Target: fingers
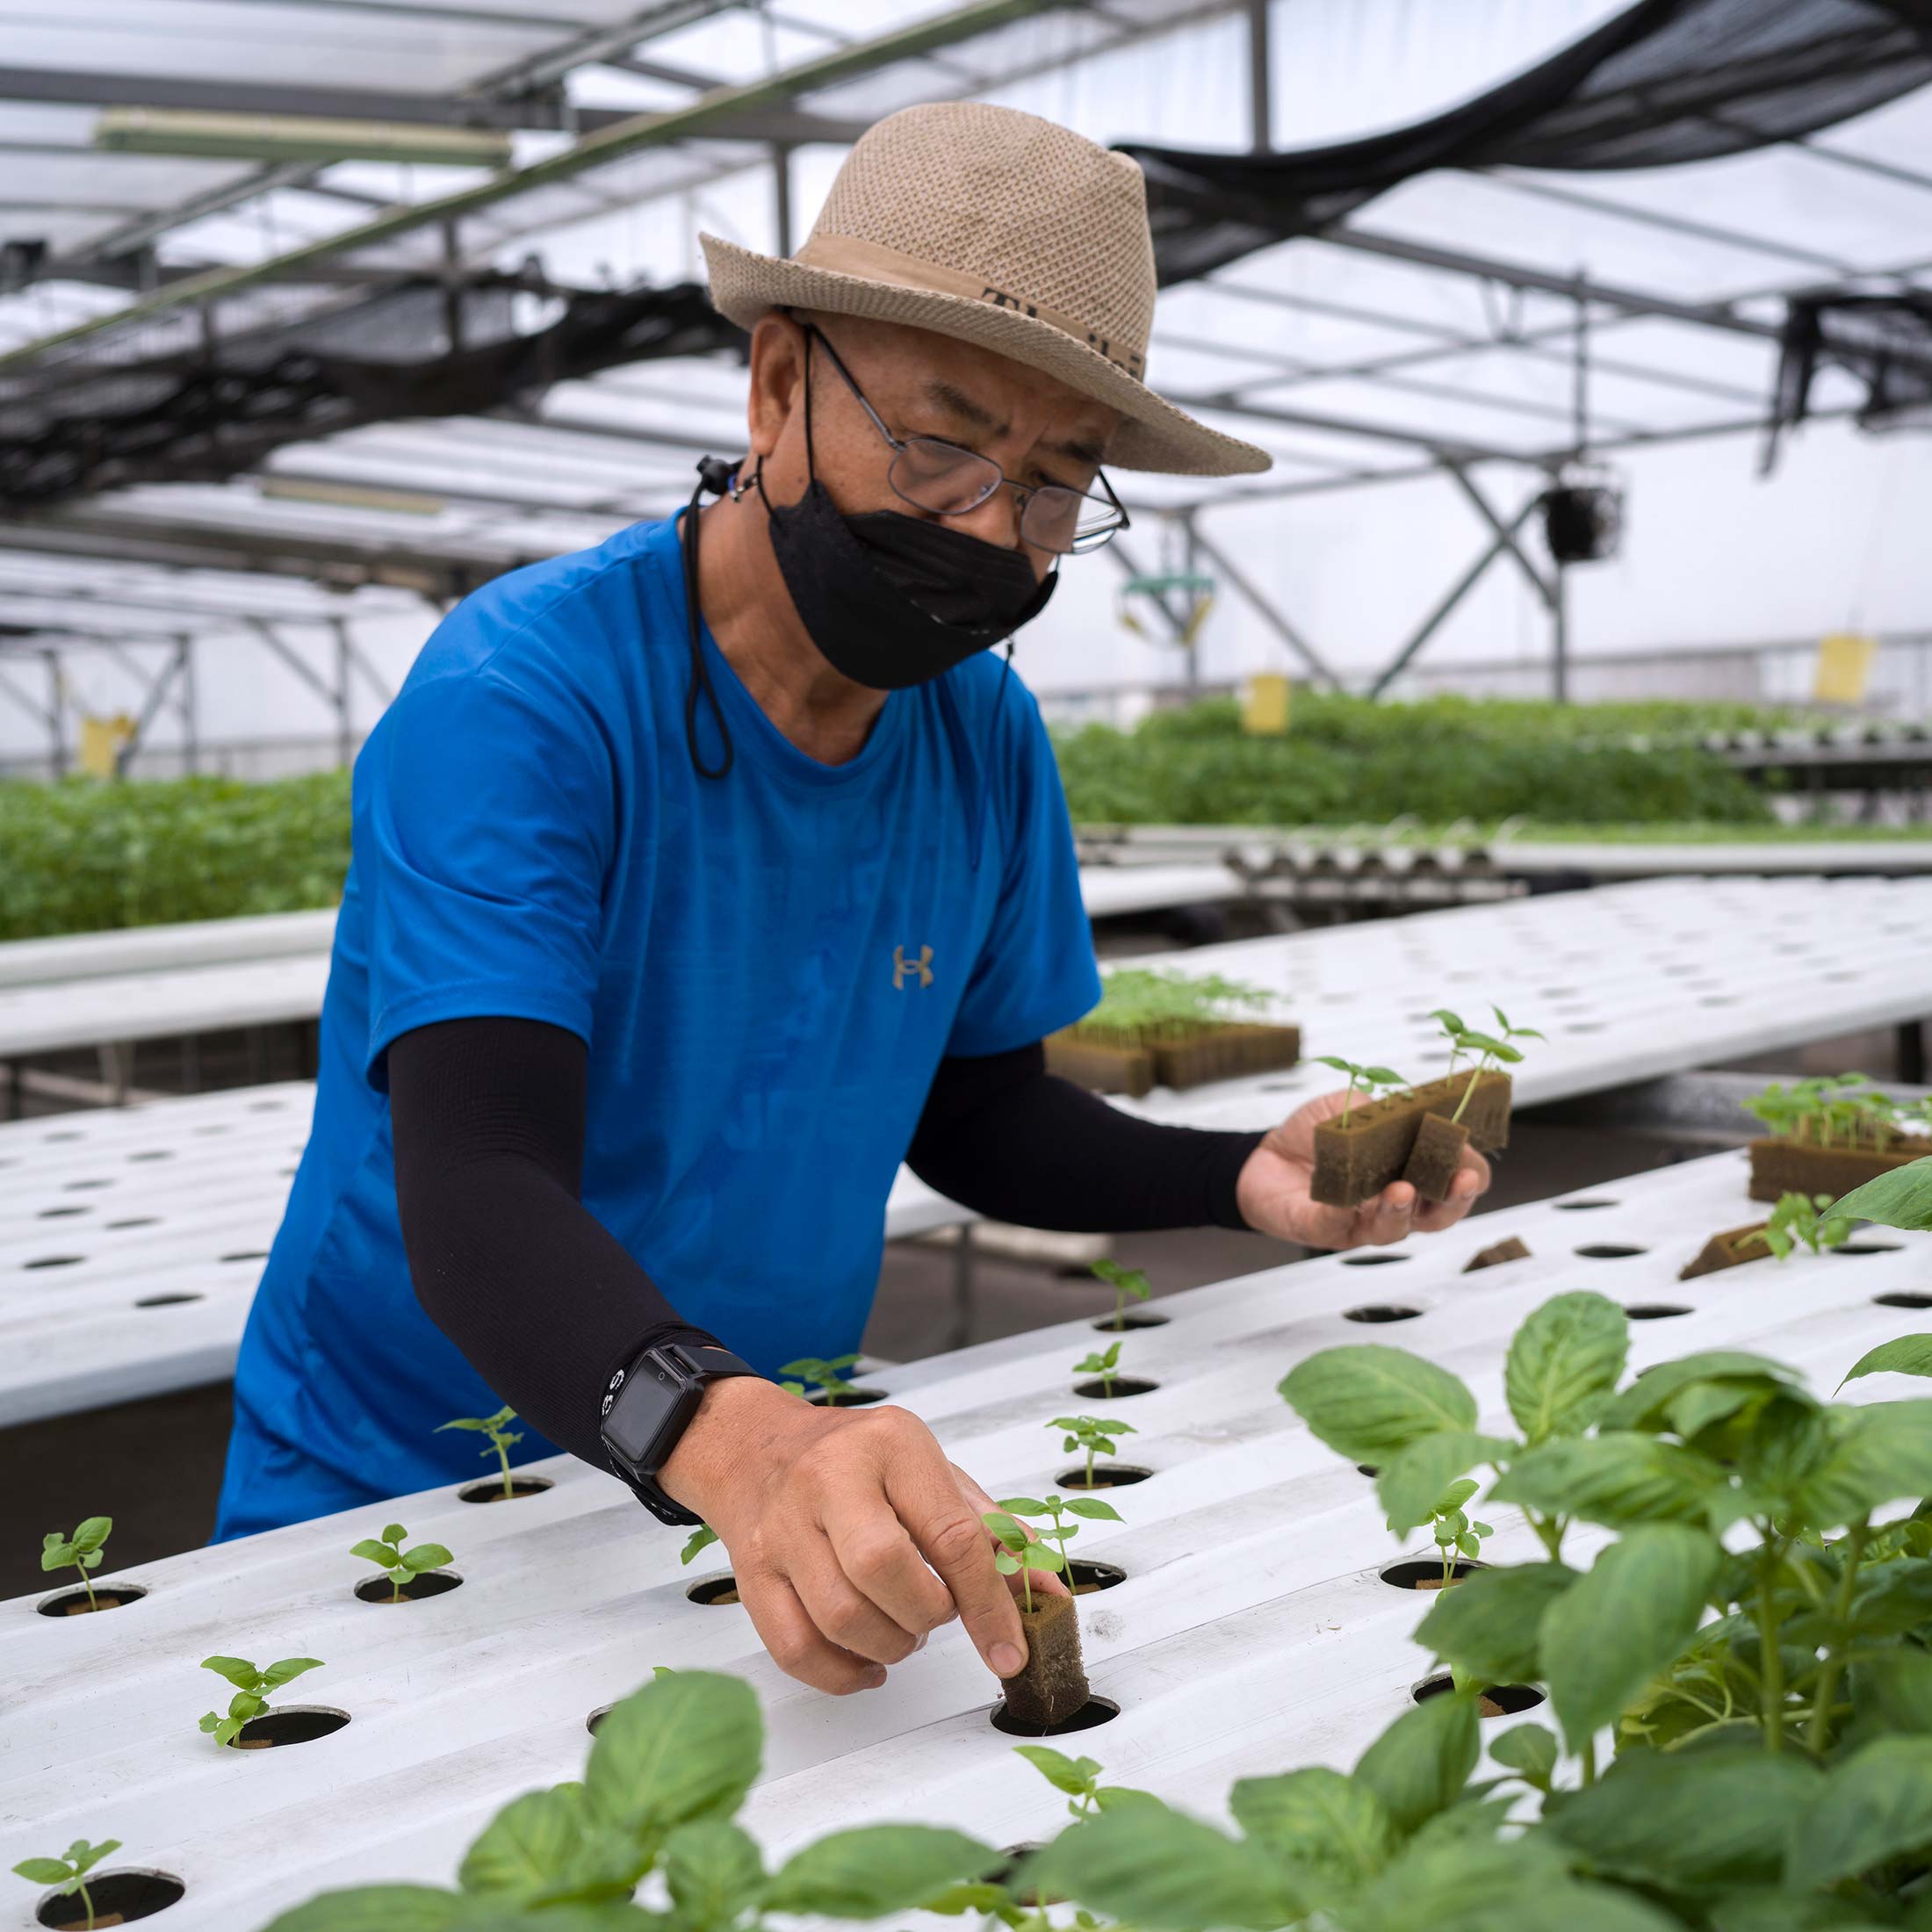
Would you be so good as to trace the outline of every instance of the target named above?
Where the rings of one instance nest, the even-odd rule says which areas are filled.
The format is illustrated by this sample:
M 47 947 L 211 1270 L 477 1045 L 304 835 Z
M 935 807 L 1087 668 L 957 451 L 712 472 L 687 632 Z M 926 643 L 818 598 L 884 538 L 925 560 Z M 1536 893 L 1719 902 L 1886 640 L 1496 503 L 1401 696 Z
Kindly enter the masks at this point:
M 1024 1640 L 1013 1599 L 994 1565 L 992 1541 L 977 1512 L 962 1493 L 952 1467 L 928 1437 L 930 1453 L 899 1455 L 885 1472 L 888 1496 L 921 1554 L 945 1584 L 969 1635 L 988 1668 L 1001 1678 L 1015 1675 L 1025 1664 Z
M 826 1640 L 789 1582 L 779 1575 L 739 1576 L 740 1599 L 767 1650 L 785 1674 L 831 1695 L 845 1695 L 882 1686 L 887 1676 L 883 1665 L 840 1647 Z
M 968 1508 L 979 1518 L 998 1510 L 998 1505 L 977 1482 L 956 1464 L 951 1465 L 952 1473 Z M 1034 1570 L 1031 1575 L 1031 1588 L 1035 1594 L 1071 1594 L 1069 1587 L 1058 1573 Z M 1021 1578 L 1017 1575 L 1005 1579 L 1010 1594 L 1018 1598 L 1025 1594 Z M 1041 1540 L 1036 1528 L 1016 1517 L 1030 1541 Z M 989 1546 L 997 1549 L 998 1540 L 988 1529 Z
M 1355 1232 L 1351 1245 L 1390 1245 L 1405 1239 L 1412 1230 L 1418 1200 L 1412 1185 L 1399 1180 L 1384 1188 L 1381 1194 L 1356 1209 Z
M 907 1630 L 859 1590 L 841 1568 L 833 1545 L 825 1542 L 791 1570 L 789 1581 L 820 1636 L 835 1647 L 882 1666 L 900 1662 L 914 1652 L 923 1633 Z
M 1466 1150 L 1458 1171 L 1452 1183 L 1449 1199 L 1444 1203 L 1418 1202 L 1413 1223 L 1419 1232 L 1439 1232 L 1466 1217 L 1491 1182 L 1489 1163 L 1474 1150 Z
M 826 1501 L 823 1520 L 832 1552 L 844 1580 L 904 1639 L 904 1647 L 892 1656 L 876 1646 L 857 1642 L 820 1623 L 835 1640 L 883 1662 L 898 1662 L 924 1636 L 955 1616 L 955 1605 L 947 1590 L 920 1554 L 875 1478 L 869 1489 Z

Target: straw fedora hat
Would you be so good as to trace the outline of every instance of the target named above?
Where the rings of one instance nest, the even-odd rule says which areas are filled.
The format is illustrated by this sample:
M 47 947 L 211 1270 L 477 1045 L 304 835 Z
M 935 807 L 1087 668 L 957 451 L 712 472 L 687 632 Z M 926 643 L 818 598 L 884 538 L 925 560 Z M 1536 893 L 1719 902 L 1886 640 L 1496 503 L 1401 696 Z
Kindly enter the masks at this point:
M 1200 475 L 1251 474 L 1271 466 L 1265 451 L 1197 422 L 1145 386 L 1145 364 L 1157 285 L 1143 174 L 1136 163 L 1039 117 L 982 102 L 953 102 L 910 107 L 877 122 L 859 139 L 840 169 L 808 241 L 789 259 L 762 255 L 703 234 L 714 306 L 744 328 L 778 306 L 847 314 L 919 327 L 976 343 L 1047 374 L 1121 413 L 1108 462 L 1121 468 Z

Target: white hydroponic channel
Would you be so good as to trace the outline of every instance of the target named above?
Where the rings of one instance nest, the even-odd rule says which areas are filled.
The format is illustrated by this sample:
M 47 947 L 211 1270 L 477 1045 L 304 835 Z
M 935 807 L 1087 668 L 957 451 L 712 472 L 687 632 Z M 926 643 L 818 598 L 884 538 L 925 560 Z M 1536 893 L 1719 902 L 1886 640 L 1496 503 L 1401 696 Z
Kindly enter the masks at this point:
M 692 1604 L 687 1588 L 723 1566 L 679 1567 L 680 1533 L 656 1527 L 610 1477 L 564 1458 L 530 1467 L 556 1479 L 541 1496 L 477 1508 L 444 1489 L 121 1573 L 148 1595 L 106 1615 L 52 1619 L 26 1597 L 0 1606 L 0 1864 L 86 1836 L 121 1838 L 120 1861 L 178 1876 L 196 1928 L 244 1932 L 321 1888 L 381 1878 L 444 1882 L 494 1807 L 518 1791 L 580 1772 L 588 1715 L 667 1665 L 739 1671 L 758 1688 L 768 1727 L 766 1767 L 746 1820 L 776 1851 L 840 1825 L 899 1819 L 950 1822 L 1001 1847 L 1054 1832 L 1063 1805 L 989 1724 L 997 1688 L 954 1626 L 873 1692 L 834 1701 L 785 1680 L 761 1654 L 742 1610 Z M 1727 1153 L 1359 1255 L 1331 1257 L 1162 1300 L 1166 1325 L 1128 1336 L 1122 1366 L 1160 1388 L 1105 1407 L 1135 1424 L 1124 1456 L 1154 1474 L 1112 1495 L 1126 1522 L 1085 1526 L 1079 1553 L 1120 1566 L 1127 1581 L 1081 1604 L 1091 1681 L 1120 1714 L 1078 1740 L 1115 1780 L 1214 1813 L 1234 1778 L 1319 1762 L 1344 1767 L 1403 1707 L 1431 1662 L 1409 1638 L 1427 1604 L 1379 1580 L 1403 1549 L 1387 1535 L 1371 1482 L 1312 1438 L 1274 1392 L 1285 1371 L 1314 1351 L 1344 1342 L 1399 1342 L 1466 1376 L 1490 1426 L 1507 1427 L 1500 1373 L 1508 1336 L 1552 1294 L 1590 1287 L 1649 1314 L 1633 1323 L 1633 1367 L 1700 1348 L 1748 1345 L 1802 1366 L 1825 1392 L 1868 1347 L 1932 1320 L 1878 1296 L 1932 1302 L 1932 1237 L 1871 1231 L 1852 1250 L 1676 1280 L 1709 1232 L 1750 1219 L 1745 1157 Z M 996 1495 L 1041 1492 L 1066 1463 L 1047 1420 L 1063 1410 L 1090 1327 L 1076 1321 L 886 1372 L 876 1378 Z M 210 1653 L 323 1658 L 288 1700 L 348 1711 L 350 1726 L 313 1744 L 247 1754 L 219 1750 L 195 1726 L 225 1689 L 196 1664 Z M 350 1544 L 393 1518 L 451 1547 L 462 1588 L 400 1609 L 358 1602 Z M 1492 1510 L 1495 1555 L 1522 1559 L 1537 1547 L 1511 1510 Z M 1474 1251 L 1510 1234 L 1526 1241 L 1532 1258 L 1464 1275 Z M 24 1884 L 2 1924 L 28 1926 L 34 1898 Z M 1875 1377 L 1859 1393 L 1909 1392 Z
M 1932 882 L 1716 880 L 1665 880 L 1163 955 L 1161 962 L 1191 972 L 1219 971 L 1271 988 L 1303 1029 L 1303 1051 L 1389 1065 L 1418 1081 L 1440 1072 L 1446 1054 L 1428 1009 L 1446 1004 L 1481 1025 L 1489 1001 L 1547 1035 L 1517 1071 L 1517 1102 L 1526 1105 L 1922 1014 L 1931 1002 L 1924 962 L 1932 953 Z M 163 1392 L 227 1375 L 307 1127 L 313 1087 L 294 1084 L 0 1127 L 0 1424 Z M 1199 1125 L 1264 1128 L 1337 1080 L 1330 1070 L 1306 1063 L 1294 1070 L 1128 1102 L 1137 1111 Z M 903 1171 L 887 1207 L 886 1234 L 895 1239 L 972 1218 Z

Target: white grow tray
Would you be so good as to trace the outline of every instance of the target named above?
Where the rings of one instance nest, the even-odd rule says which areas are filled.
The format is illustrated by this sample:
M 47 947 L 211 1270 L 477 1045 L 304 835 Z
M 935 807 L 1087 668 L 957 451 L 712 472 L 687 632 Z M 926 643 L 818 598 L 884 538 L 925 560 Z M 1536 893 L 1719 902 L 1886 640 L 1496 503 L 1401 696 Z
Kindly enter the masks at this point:
M 761 1654 L 742 1610 L 694 1605 L 685 1590 L 722 1566 L 679 1567 L 681 1533 L 657 1527 L 609 1476 L 566 1458 L 530 1467 L 556 1479 L 543 1496 L 479 1509 L 441 1489 L 104 1577 L 146 1585 L 144 1599 L 104 1616 L 43 1618 L 29 1597 L 0 1606 L 0 1866 L 83 1836 L 124 1840 L 119 1863 L 167 1870 L 188 1885 L 181 1927 L 246 1932 L 321 1888 L 380 1879 L 443 1883 L 495 1806 L 525 1789 L 580 1774 L 589 1713 L 646 1681 L 653 1664 L 738 1671 L 758 1688 L 768 1724 L 765 1770 L 746 1821 L 775 1852 L 840 1825 L 905 1818 L 951 1823 L 998 1847 L 1053 1833 L 1063 1804 L 987 1721 L 997 1690 L 955 1625 L 873 1692 L 834 1701 L 785 1680 Z M 1128 1581 L 1081 1606 L 1094 1690 L 1121 1705 L 1118 1719 L 1078 1738 L 1112 1779 L 1213 1813 L 1236 1777 L 1319 1762 L 1344 1767 L 1402 1707 L 1430 1662 L 1408 1639 L 1427 1604 L 1378 1581 L 1402 1549 L 1386 1534 L 1371 1483 L 1313 1439 L 1274 1392 L 1281 1374 L 1309 1352 L 1343 1342 L 1398 1342 L 1467 1377 L 1490 1425 L 1503 1426 L 1502 1352 L 1518 1321 L 1553 1294 L 1582 1287 L 1690 1313 L 1633 1323 L 1633 1366 L 1711 1346 L 1751 1346 L 1804 1367 L 1825 1392 L 1866 1348 L 1929 1321 L 1872 1297 L 1932 1290 L 1932 1237 L 1873 1232 L 1860 1252 L 1761 1262 L 1683 1284 L 1676 1274 L 1710 1232 L 1749 1220 L 1744 1157 L 1728 1153 L 1364 1254 L 1328 1258 L 1162 1300 L 1167 1325 L 1128 1337 L 1123 1366 L 1163 1386 L 1109 1407 L 1137 1424 L 1122 1456 L 1157 1474 L 1112 1496 L 1126 1523 L 1084 1526 L 1080 1553 L 1124 1568 Z M 881 1373 L 877 1379 L 997 1495 L 1039 1491 L 1066 1462 L 1043 1422 L 1067 1407 L 1071 1363 L 1094 1339 L 1083 1321 Z M 227 1691 L 198 1661 L 210 1653 L 323 1658 L 288 1699 L 349 1711 L 348 1727 L 306 1746 L 247 1755 L 217 1749 L 195 1725 Z M 357 1602 L 350 1544 L 393 1518 L 451 1547 L 463 1588 L 398 1610 Z M 1517 1234 L 1532 1258 L 1466 1277 L 1459 1271 L 1476 1248 Z M 1535 1544 L 1510 1510 L 1492 1509 L 1497 1555 L 1532 1555 Z M 1415 1319 L 1368 1327 L 1345 1318 L 1366 1303 L 1416 1308 Z M 0 1927 L 29 1927 L 35 1892 L 23 1883 L 0 1910 Z

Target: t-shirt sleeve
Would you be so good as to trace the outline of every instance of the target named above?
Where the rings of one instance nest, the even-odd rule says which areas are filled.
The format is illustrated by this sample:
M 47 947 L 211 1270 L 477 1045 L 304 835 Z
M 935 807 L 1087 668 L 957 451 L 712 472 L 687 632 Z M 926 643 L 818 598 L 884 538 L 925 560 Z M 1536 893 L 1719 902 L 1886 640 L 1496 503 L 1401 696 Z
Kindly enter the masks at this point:
M 434 1021 L 489 1016 L 545 1021 L 589 1042 L 602 918 L 602 895 L 615 833 L 614 777 L 608 752 L 574 692 L 539 679 L 522 681 L 477 667 L 406 687 L 358 765 L 353 861 L 369 907 L 370 1033 L 366 1067 L 371 1084 L 386 1089 L 385 1050 L 400 1034 Z
M 1098 1004 L 1100 990 L 1064 794 L 1048 734 L 1030 694 L 1020 691 L 1020 716 L 1003 735 L 1006 768 L 994 775 L 1004 847 L 1001 889 L 990 927 L 955 1020 L 947 1053 L 970 1057 L 1010 1051 L 1077 1020 Z

